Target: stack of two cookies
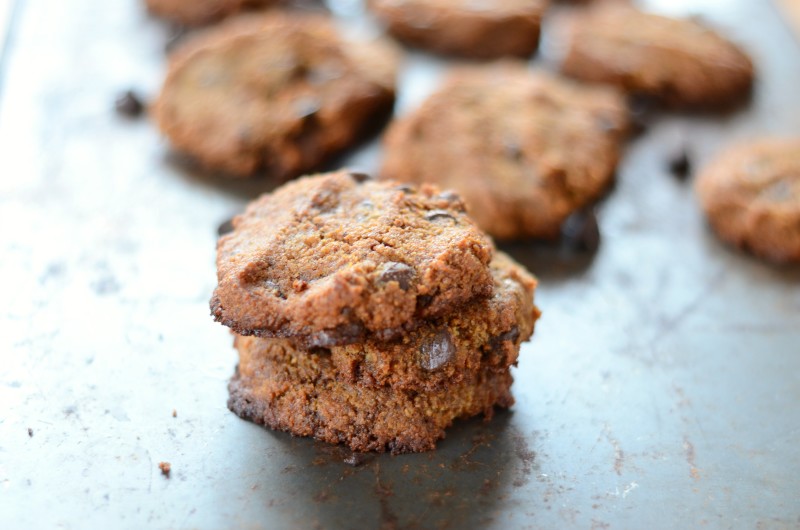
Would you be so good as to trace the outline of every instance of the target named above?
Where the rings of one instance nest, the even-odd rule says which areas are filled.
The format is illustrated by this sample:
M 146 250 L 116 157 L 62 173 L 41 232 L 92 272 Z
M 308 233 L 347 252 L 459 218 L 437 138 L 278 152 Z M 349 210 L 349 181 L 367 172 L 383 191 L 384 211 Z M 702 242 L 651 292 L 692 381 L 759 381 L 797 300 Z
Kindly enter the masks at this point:
M 512 405 L 510 366 L 516 362 L 521 342 L 530 338 L 538 312 L 532 301 L 536 282 L 521 266 L 495 250 L 490 239 L 470 220 L 459 197 L 426 185 L 417 188 L 393 182 L 376 182 L 361 174 L 341 172 L 299 179 L 255 201 L 234 222 L 234 231 L 220 239 L 218 247 L 218 285 L 211 303 L 214 318 L 235 330 L 240 363 L 230 385 L 230 408 L 239 415 L 275 429 L 349 446 L 352 450 L 405 452 L 430 450 L 454 419 L 483 413 L 490 416 L 494 407 Z

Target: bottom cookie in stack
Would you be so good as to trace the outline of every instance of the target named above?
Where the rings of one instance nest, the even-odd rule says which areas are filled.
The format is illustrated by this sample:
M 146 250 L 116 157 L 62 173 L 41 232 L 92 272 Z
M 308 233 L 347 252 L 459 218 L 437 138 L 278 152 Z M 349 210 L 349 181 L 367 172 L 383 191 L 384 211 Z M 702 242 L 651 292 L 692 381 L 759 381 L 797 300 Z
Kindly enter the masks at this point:
M 469 302 L 440 319 L 421 322 L 417 328 L 393 343 L 368 339 L 361 343 L 327 348 L 297 346 L 288 340 L 237 336 L 235 342 L 240 358 L 239 366 L 229 386 L 231 410 L 243 417 L 272 428 L 349 446 L 354 451 L 418 452 L 432 449 L 455 419 L 483 414 L 489 419 L 495 406 L 510 407 L 514 401 L 509 389 L 513 380 L 508 368 L 517 361 L 520 344 L 531 336 L 538 311 L 532 302 L 536 282 L 527 272 L 505 255 L 497 253 L 491 267 L 495 285 L 493 295 Z

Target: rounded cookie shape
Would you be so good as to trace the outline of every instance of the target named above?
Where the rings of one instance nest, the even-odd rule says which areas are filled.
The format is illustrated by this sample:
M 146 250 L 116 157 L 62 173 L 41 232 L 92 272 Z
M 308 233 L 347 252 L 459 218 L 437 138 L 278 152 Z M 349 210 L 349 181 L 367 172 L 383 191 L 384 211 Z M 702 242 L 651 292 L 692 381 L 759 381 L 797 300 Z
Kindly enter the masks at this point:
M 612 181 L 628 126 L 628 112 L 623 96 L 612 88 L 582 86 L 541 71 L 531 71 L 524 64 L 502 63 L 494 66 L 464 68 L 453 73 L 443 86 L 415 111 L 393 123 L 384 137 L 385 155 L 380 177 L 412 182 L 431 182 L 459 193 L 466 203 L 470 214 L 482 228 L 498 239 L 557 238 L 562 223 L 571 213 L 599 198 Z
M 508 56 L 527 57 L 535 51 L 538 45 L 541 19 L 549 1 L 545 0 L 369 0 L 368 6 L 387 26 L 388 31 L 398 39 L 412 45 L 445 54 L 487 59 Z
M 429 392 L 471 377 L 477 370 L 501 372 L 516 363 L 521 343 L 529 339 L 539 313 L 533 302 L 536 282 L 523 268 L 504 254 L 497 252 L 491 264 L 495 290 L 491 296 L 478 298 L 463 305 L 443 317 L 425 322 L 391 342 L 370 339 L 363 342 L 314 350 L 320 353 L 328 353 L 338 378 L 348 383 L 373 387 L 389 385 L 393 388 Z
M 701 172 L 696 183 L 696 190 L 703 208 L 712 226 L 722 239 L 737 246 L 744 248 L 761 257 L 774 262 L 800 262 L 800 138 L 787 139 L 768 139 L 736 146 L 725 152 Z
M 415 319 L 438 317 L 476 296 L 486 296 L 492 292 L 493 280 L 489 264 L 494 251 L 492 242 L 468 217 L 460 200 L 431 186 L 412 187 L 394 182 L 376 182 L 361 174 L 342 171 L 295 180 L 251 203 L 244 214 L 233 219 L 233 231 L 218 242 L 218 284 L 211 302 L 214 317 L 238 333 L 264 336 L 301 337 L 306 343 L 323 347 L 359 341 L 370 333 L 385 339 L 396 334 Z
M 148 10 L 155 15 L 188 26 L 204 25 L 223 18 L 248 8 L 259 8 L 277 4 L 282 0 L 145 0 Z
M 355 143 L 380 116 L 388 113 L 393 105 L 397 51 L 385 42 L 360 43 L 343 38 L 327 16 L 271 12 L 266 14 L 231 19 L 191 39 L 171 56 L 168 74 L 154 108 L 154 119 L 176 149 L 189 154 L 207 168 L 232 176 L 249 176 L 260 171 L 281 180 L 295 177 L 314 168 L 330 157 Z
M 567 49 L 561 68 L 564 73 L 582 80 L 612 84 L 632 93 L 652 95 L 671 107 L 726 107 L 742 101 L 750 92 L 754 77 L 753 62 L 743 51 L 711 29 L 693 20 L 671 18 L 642 12 L 628 6 L 614 4 L 599 7 L 574 16 L 565 26 Z
M 240 360 L 236 372 L 229 385 L 229 408 L 240 416 L 273 429 L 286 431 L 298 436 L 310 436 L 331 443 L 343 443 L 355 451 L 390 451 L 394 453 L 418 452 L 434 449 L 437 440 L 444 437 L 446 428 L 456 419 L 482 414 L 490 418 L 495 406 L 509 407 L 514 403 L 509 389 L 513 381 L 509 371 L 478 370 L 463 380 L 429 392 L 406 391 L 389 387 L 364 387 L 339 380 L 328 355 L 297 350 L 286 339 L 264 339 L 252 337 L 236 337 Z

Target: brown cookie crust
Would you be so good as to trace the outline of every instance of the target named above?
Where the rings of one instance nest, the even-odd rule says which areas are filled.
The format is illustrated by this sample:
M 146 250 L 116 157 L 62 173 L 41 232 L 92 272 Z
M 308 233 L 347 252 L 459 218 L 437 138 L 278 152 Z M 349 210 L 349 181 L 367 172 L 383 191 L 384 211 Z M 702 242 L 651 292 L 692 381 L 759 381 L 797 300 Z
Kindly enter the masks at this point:
M 509 407 L 514 403 L 509 389 L 513 381 L 509 371 L 479 370 L 460 382 L 429 392 L 404 391 L 387 387 L 363 387 L 339 380 L 327 354 L 297 350 L 287 340 L 238 337 L 235 342 L 241 358 L 237 370 L 229 385 L 229 408 L 238 415 L 277 430 L 283 430 L 298 436 L 311 436 L 330 443 L 343 443 L 355 451 L 390 451 L 394 453 L 417 452 L 435 449 L 435 442 L 446 435 L 444 429 L 456 419 L 483 413 L 488 420 L 492 415 L 494 406 Z
M 557 238 L 562 223 L 571 213 L 598 199 L 611 183 L 628 127 L 628 113 L 623 95 L 608 87 L 585 87 L 540 71 L 531 71 L 524 64 L 507 62 L 493 66 L 464 68 L 454 72 L 444 85 L 415 111 L 393 123 L 384 137 L 385 155 L 380 177 L 411 182 L 430 182 L 458 192 L 466 203 L 470 214 L 482 228 L 498 239 Z
M 753 62 L 743 51 L 711 29 L 694 20 L 670 18 L 641 12 L 627 5 L 612 4 L 598 7 L 577 15 L 562 28 L 566 36 L 568 49 L 561 67 L 565 74 L 587 81 L 612 84 L 628 92 L 655 96 L 671 107 L 702 107 L 713 108 L 728 107 L 744 100 L 750 92 L 754 78 Z
M 408 44 L 443 54 L 485 59 L 507 56 L 527 57 L 535 51 L 538 46 L 541 18 L 550 0 L 369 0 L 368 6 L 387 26 L 387 30 L 399 40 Z
M 768 139 L 736 146 L 726 151 L 701 172 L 696 183 L 696 190 L 703 208 L 711 224 L 722 239 L 765 259 L 776 262 L 800 262 L 800 138 L 786 139 Z
M 246 9 L 254 9 L 279 4 L 282 0 L 145 0 L 148 11 L 157 16 L 188 26 L 197 26 L 210 23 Z
M 533 302 L 536 281 L 520 266 L 504 254 L 498 252 L 491 263 L 495 289 L 492 296 L 470 301 L 442 318 L 423 322 L 414 330 L 404 334 L 397 341 L 387 342 L 372 339 L 359 343 L 328 348 L 332 366 L 339 379 L 350 384 L 373 387 L 389 385 L 396 389 L 425 391 L 430 392 L 460 382 L 478 370 L 502 372 L 517 361 L 520 344 L 530 338 L 539 313 Z
M 202 165 L 230 176 L 246 177 L 258 172 L 280 179 L 295 177 L 316 167 L 328 158 L 355 143 L 376 119 L 390 111 L 394 100 L 394 81 L 398 57 L 396 50 L 385 42 L 360 43 L 343 38 L 328 17 L 317 15 L 270 12 L 266 14 L 231 19 L 192 38 L 171 55 L 168 74 L 153 110 L 154 118 L 175 149 L 191 155 Z
M 361 341 L 369 333 L 387 339 L 415 319 L 436 318 L 475 297 L 492 293 L 493 280 L 489 265 L 494 250 L 492 242 L 465 213 L 462 201 L 427 184 L 418 189 L 397 183 L 366 180 L 366 176 L 343 171 L 298 179 L 251 203 L 244 214 L 233 219 L 234 231 L 218 240 L 218 285 L 211 302 L 214 317 L 240 334 L 265 336 L 302 337 L 310 344 L 324 347 Z

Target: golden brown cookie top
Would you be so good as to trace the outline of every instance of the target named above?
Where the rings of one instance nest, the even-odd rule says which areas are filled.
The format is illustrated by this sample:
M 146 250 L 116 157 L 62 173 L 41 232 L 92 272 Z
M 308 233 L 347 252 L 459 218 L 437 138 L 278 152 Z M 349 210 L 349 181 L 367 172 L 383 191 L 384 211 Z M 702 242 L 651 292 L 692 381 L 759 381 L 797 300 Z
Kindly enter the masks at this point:
M 243 215 L 235 217 L 233 232 L 221 238 L 218 245 L 218 285 L 211 303 L 214 317 L 240 334 L 299 337 L 308 344 L 323 346 L 360 341 L 366 334 L 389 337 L 416 319 L 438 317 L 476 296 L 491 294 L 493 281 L 489 265 L 493 252 L 492 242 L 465 213 L 463 202 L 455 195 L 427 185 L 417 188 L 392 182 L 375 182 L 362 175 L 342 171 L 298 179 L 253 202 Z
M 583 86 L 541 71 L 531 70 L 521 63 L 508 62 L 486 67 L 468 67 L 456 70 L 420 108 L 393 124 L 385 136 L 385 156 L 381 177 L 416 182 L 428 181 L 457 191 L 468 205 L 470 214 L 483 229 L 499 239 L 557 236 L 561 224 L 570 213 L 598 197 L 611 181 L 628 124 L 628 113 L 623 96 L 612 88 Z
M 562 65 L 563 71 L 572 76 L 589 81 L 612 83 L 628 91 L 658 96 L 666 103 L 675 106 L 723 106 L 742 99 L 750 90 L 754 75 L 752 62 L 744 52 L 712 29 L 694 20 L 672 18 L 643 12 L 626 5 L 612 4 L 590 9 L 576 15 L 565 25 L 564 32 L 567 38 L 567 53 Z
M 722 238 L 767 259 L 778 262 L 791 261 L 800 262 L 800 138 L 786 139 L 767 139 L 735 146 L 727 150 L 702 171 L 697 180 L 696 189 L 703 207 L 711 223 Z
M 173 54 L 166 79 L 154 110 L 155 119 L 174 146 L 193 155 L 208 167 L 243 177 L 261 169 L 278 178 L 291 177 L 316 165 L 328 154 L 347 145 L 368 115 L 393 101 L 397 54 L 394 48 L 383 42 L 360 43 L 342 37 L 329 18 L 320 15 L 273 13 L 230 20 L 193 38 Z

